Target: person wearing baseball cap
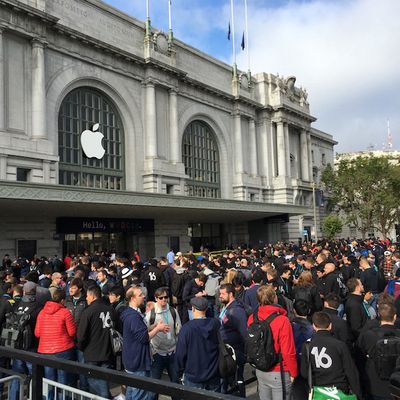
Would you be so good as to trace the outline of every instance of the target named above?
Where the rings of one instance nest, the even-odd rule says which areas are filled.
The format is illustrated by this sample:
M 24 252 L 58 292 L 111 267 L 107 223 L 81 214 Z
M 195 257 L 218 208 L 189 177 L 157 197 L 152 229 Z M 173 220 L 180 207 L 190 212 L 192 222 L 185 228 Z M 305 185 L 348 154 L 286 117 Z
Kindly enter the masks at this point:
M 178 368 L 180 374 L 184 373 L 184 385 L 186 386 L 210 390 L 216 392 L 220 392 L 220 379 L 218 367 L 219 352 L 218 341 L 218 332 L 220 328 L 220 322 L 214 318 L 206 318 L 206 311 L 208 307 L 208 302 L 206 298 L 200 296 L 194 297 L 190 300 L 191 309 L 193 314 L 193 319 L 183 325 L 179 335 L 179 339 L 177 343 L 176 356 Z

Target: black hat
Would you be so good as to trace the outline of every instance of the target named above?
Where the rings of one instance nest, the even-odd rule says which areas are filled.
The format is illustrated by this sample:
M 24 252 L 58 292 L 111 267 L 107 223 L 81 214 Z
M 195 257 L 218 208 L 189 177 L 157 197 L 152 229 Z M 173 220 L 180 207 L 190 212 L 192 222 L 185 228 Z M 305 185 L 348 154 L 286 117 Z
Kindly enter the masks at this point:
M 199 311 L 206 311 L 208 307 L 208 300 L 202 297 L 193 297 L 190 302 L 193 307 Z

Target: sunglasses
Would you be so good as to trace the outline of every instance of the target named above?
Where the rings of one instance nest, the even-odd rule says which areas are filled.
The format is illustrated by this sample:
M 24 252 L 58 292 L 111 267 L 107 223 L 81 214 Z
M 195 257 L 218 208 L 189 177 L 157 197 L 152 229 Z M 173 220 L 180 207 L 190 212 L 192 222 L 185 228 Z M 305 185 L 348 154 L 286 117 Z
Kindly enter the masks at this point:
M 160 300 L 168 299 L 170 297 L 168 296 L 162 296 L 157 298 Z

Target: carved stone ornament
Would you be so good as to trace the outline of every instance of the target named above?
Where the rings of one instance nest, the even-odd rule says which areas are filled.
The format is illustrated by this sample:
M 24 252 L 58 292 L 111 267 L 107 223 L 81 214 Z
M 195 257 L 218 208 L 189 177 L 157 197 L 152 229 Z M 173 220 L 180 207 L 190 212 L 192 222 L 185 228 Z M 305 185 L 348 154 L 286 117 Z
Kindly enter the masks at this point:
M 163 32 L 159 32 L 154 35 L 155 49 L 157 51 L 164 54 L 167 54 L 169 49 L 168 40 L 166 36 Z
M 240 84 L 242 88 L 247 89 L 248 89 L 249 85 L 249 82 L 248 77 L 246 73 L 241 73 L 239 77 Z

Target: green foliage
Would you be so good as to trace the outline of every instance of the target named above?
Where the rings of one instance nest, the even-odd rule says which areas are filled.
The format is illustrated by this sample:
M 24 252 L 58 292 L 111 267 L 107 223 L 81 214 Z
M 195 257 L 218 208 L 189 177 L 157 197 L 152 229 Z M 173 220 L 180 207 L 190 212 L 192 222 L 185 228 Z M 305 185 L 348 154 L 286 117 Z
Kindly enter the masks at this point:
M 400 166 L 396 163 L 391 162 L 387 157 L 376 157 L 371 154 L 351 159 L 342 159 L 334 170 L 330 165 L 325 170 L 322 176 L 322 180 L 330 196 L 329 204 L 331 208 L 343 212 L 346 218 L 346 223 L 351 224 L 360 229 L 363 235 L 372 228 L 377 228 L 385 238 L 398 218 L 398 200 L 400 196 Z
M 325 218 L 323 226 L 323 230 L 325 234 L 328 239 L 334 239 L 336 235 L 337 235 L 341 232 L 343 227 L 343 222 L 337 215 L 331 214 Z

